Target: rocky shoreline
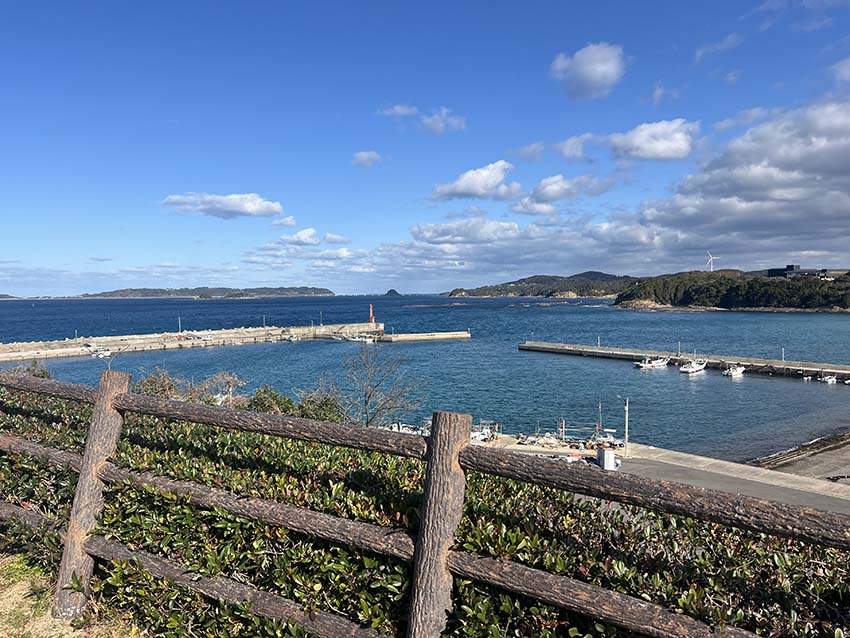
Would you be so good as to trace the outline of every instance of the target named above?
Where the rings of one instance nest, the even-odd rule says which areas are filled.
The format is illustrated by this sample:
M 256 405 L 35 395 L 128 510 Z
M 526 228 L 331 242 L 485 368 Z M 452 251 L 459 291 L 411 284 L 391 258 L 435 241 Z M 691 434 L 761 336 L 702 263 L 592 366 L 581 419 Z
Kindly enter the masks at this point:
M 676 306 L 668 304 L 662 304 L 649 300 L 642 299 L 627 301 L 615 304 L 616 307 L 637 310 L 663 311 L 674 312 L 761 312 L 784 313 L 850 313 L 850 308 L 844 308 L 835 306 L 820 308 L 774 307 L 742 307 L 728 308 L 690 305 L 684 306 Z

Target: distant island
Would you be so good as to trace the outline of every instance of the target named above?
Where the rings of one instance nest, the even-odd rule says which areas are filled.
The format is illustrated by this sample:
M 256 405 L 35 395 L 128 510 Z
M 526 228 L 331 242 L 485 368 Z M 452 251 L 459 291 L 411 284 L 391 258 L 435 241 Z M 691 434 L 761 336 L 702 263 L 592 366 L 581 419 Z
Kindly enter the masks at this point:
M 383 295 L 390 297 L 401 296 L 401 294 L 396 290 L 391 288 Z
M 710 272 L 694 271 L 642 279 L 634 282 L 616 297 L 615 305 L 641 309 L 663 309 L 668 308 L 790 310 L 850 310 L 850 275 L 845 271 L 816 271 L 788 270 L 780 273 L 769 276 L 733 270 Z
M 17 299 L 14 296 L 6 294 L 0 294 L 0 299 Z
M 334 292 L 326 288 L 304 287 L 269 287 L 247 288 L 204 287 L 194 288 L 127 288 L 104 292 L 81 294 L 78 298 L 183 298 L 206 299 L 234 299 L 303 296 L 334 296 Z
M 627 289 L 640 279 L 629 276 L 619 276 L 596 271 L 588 271 L 569 276 L 537 275 L 509 282 L 469 289 L 457 288 L 446 294 L 450 297 L 534 297 L 557 298 L 596 297 L 614 297 Z

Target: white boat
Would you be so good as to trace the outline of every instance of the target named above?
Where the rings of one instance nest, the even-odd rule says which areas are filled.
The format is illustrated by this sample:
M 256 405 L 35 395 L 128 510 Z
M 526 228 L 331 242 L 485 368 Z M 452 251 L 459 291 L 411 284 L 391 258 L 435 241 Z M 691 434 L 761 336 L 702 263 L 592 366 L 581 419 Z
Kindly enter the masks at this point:
M 96 347 L 91 353 L 92 358 L 98 358 L 102 359 L 107 358 L 112 356 L 111 351 L 105 348 L 100 347 Z
M 300 340 L 299 336 L 295 334 L 290 334 L 283 337 L 283 341 L 288 342 L 295 342 Z
M 654 358 L 646 357 L 641 361 L 636 361 L 635 366 L 641 369 L 655 369 L 666 368 L 669 362 L 669 358 L 660 358 L 662 357 Z
M 680 366 L 679 371 L 682 373 L 691 374 L 699 372 L 705 369 L 707 362 L 705 359 L 696 359 L 692 360 L 689 360 Z
M 348 336 L 346 339 L 351 342 L 367 343 L 371 343 L 375 342 L 375 337 L 372 335 L 359 334 L 361 335 Z
M 836 384 L 837 382 L 837 377 L 834 375 L 827 375 L 820 377 L 820 381 L 827 384 Z
M 722 374 L 725 376 L 734 377 L 738 377 L 743 375 L 746 370 L 746 367 L 740 364 L 736 364 L 728 367 L 727 369 L 723 370 Z

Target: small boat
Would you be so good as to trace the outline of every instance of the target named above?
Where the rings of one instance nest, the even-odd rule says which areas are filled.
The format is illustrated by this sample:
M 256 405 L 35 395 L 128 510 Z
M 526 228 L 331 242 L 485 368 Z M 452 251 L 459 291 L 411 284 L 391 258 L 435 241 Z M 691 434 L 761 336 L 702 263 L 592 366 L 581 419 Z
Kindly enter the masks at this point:
M 654 358 L 646 357 L 641 361 L 636 361 L 635 366 L 641 369 L 655 369 L 666 368 L 669 362 L 669 358 L 664 358 L 660 357 Z
M 684 364 L 680 366 L 679 370 L 681 373 L 690 374 L 696 373 L 704 370 L 708 362 L 704 359 L 695 359 L 693 360 L 687 360 Z
M 348 336 L 346 339 L 351 342 L 368 343 L 372 343 L 376 340 L 373 335 L 359 334 L 361 335 Z
M 806 375 L 802 377 L 802 380 L 805 382 L 809 382 L 813 379 L 812 378 L 810 375 Z
M 834 375 L 827 375 L 820 377 L 820 381 L 827 384 L 836 384 L 837 382 L 837 377 Z
M 91 353 L 92 358 L 98 358 L 102 359 L 111 357 L 112 355 L 111 351 L 108 349 L 100 347 L 96 347 Z
M 721 373 L 725 376 L 732 377 L 737 377 L 742 376 L 745 371 L 746 371 L 746 367 L 740 364 L 736 364 L 731 366 L 730 366 Z
M 300 341 L 300 337 L 298 335 L 294 334 L 290 334 L 283 337 L 283 341 L 288 342 L 293 342 Z
M 850 379 L 848 379 L 844 381 L 845 386 L 846 385 L 850 385 Z

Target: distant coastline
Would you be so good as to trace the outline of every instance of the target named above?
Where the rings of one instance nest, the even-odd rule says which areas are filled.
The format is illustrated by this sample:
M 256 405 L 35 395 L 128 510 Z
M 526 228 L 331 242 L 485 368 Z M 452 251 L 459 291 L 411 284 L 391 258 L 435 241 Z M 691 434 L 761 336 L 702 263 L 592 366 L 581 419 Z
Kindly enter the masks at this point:
M 301 296 L 312 297 L 335 297 L 335 293 L 328 288 L 306 287 L 269 287 L 247 288 L 197 287 L 193 288 L 131 288 L 95 293 L 85 293 L 77 295 L 17 297 L 6 295 L 0 295 L 0 300 L 32 300 L 107 299 L 129 300 L 134 299 L 174 299 L 209 300 L 234 300 L 295 297 Z

